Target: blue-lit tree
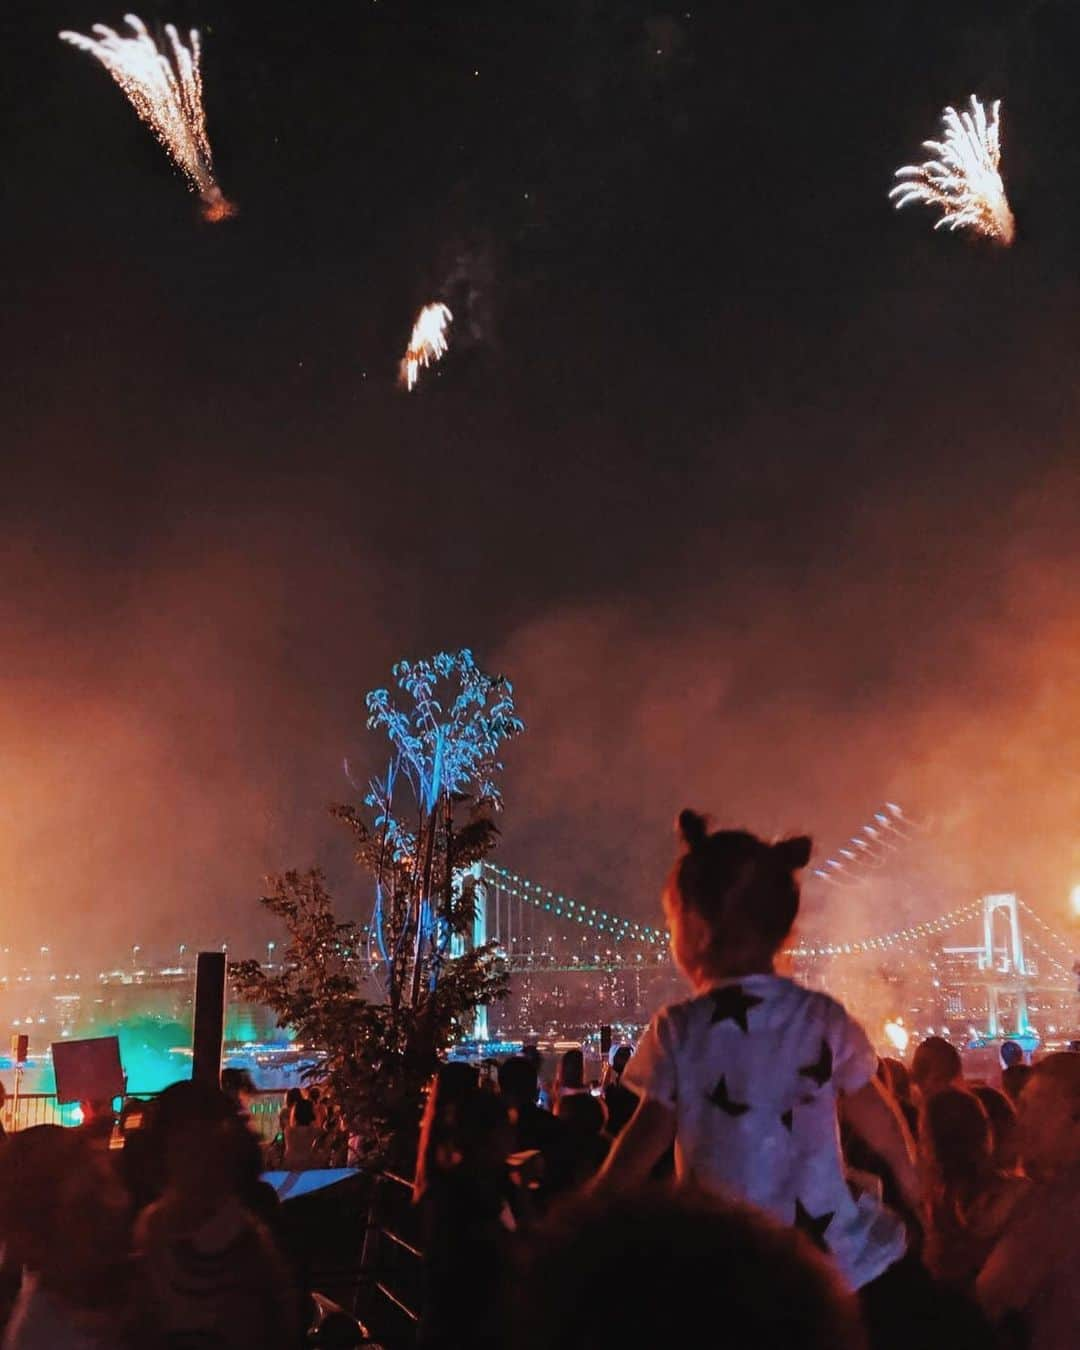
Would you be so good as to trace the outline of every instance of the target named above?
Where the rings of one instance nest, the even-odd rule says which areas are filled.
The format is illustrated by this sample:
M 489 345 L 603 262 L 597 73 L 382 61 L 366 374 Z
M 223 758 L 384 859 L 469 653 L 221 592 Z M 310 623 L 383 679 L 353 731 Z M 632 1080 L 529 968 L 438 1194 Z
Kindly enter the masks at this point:
M 497 832 L 492 817 L 503 804 L 498 783 L 501 745 L 525 729 L 515 710 L 512 685 L 505 677 L 488 675 L 478 667 L 471 651 L 464 649 L 415 662 L 400 661 L 392 670 L 399 696 L 384 688 L 371 691 L 367 697 L 368 729 L 386 731 L 392 750 L 385 776 L 373 779 L 363 801 L 368 814 L 342 807 L 338 813 L 351 824 L 359 840 L 358 859 L 375 873 L 375 897 L 370 930 L 370 959 L 382 978 L 390 1006 L 419 1009 L 425 998 L 434 994 L 444 974 L 453 937 L 463 934 L 473 918 L 474 896 L 467 869 L 493 848 Z M 454 806 L 466 802 L 469 808 L 469 823 L 455 831 Z
M 457 942 L 472 928 L 477 900 L 469 869 L 494 848 L 498 833 L 493 816 L 501 808 L 499 747 L 522 731 L 509 680 L 482 672 L 467 649 L 393 667 L 396 692 L 378 688 L 367 695 L 368 728 L 387 733 L 392 752 L 384 775 L 372 780 L 360 805 L 335 806 L 333 813 L 353 830 L 357 860 L 373 878 L 375 892 L 370 924 L 338 921 L 320 872 L 284 875 L 262 903 L 285 924 L 289 939 L 276 972 L 264 971 L 254 962 L 241 963 L 233 974 L 244 995 L 274 1008 L 282 1025 L 294 1026 L 300 1039 L 327 1051 L 319 1071 L 362 1132 L 370 1159 L 384 1158 L 395 1137 L 407 1152 L 424 1084 L 436 1066 L 438 1055 L 479 1006 L 505 993 L 507 973 L 493 946 Z M 381 998 L 369 998 L 371 975 L 381 985 Z M 466 817 L 455 823 L 455 808 Z

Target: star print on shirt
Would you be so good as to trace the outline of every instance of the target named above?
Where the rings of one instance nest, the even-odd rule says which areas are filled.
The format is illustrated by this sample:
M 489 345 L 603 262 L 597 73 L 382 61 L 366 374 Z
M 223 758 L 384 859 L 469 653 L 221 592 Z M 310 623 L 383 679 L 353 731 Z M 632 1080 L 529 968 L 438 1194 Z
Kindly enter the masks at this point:
M 821 1251 L 828 1251 L 828 1245 L 824 1236 L 834 1216 L 834 1212 L 828 1212 L 815 1216 L 809 1213 L 796 1197 L 794 1226 L 808 1237 Z
M 748 1033 L 747 1015 L 750 1009 L 763 1002 L 760 997 L 745 993 L 739 985 L 733 985 L 714 990 L 711 995 L 714 1007 L 710 1025 L 715 1025 L 728 1020 L 734 1021 L 744 1033 Z
M 708 1100 L 726 1114 L 732 1117 L 737 1117 L 742 1115 L 750 1109 L 749 1104 L 733 1101 L 729 1094 L 725 1076 L 721 1076 L 717 1085 L 711 1094 L 708 1094 Z
M 800 1067 L 798 1071 L 800 1075 L 811 1079 L 820 1087 L 830 1080 L 833 1070 L 833 1055 L 831 1047 L 826 1039 L 822 1039 L 819 1057 L 815 1063 Z

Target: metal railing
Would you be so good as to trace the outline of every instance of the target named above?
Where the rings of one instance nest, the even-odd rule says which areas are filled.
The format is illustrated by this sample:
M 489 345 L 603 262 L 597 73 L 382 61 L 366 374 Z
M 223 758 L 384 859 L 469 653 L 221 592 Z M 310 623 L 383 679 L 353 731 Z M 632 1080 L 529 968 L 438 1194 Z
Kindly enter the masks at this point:
M 54 1094 L 36 1093 L 20 1093 L 18 1098 L 9 1095 L 3 1108 L 0 1112 L 0 1124 L 9 1132 L 46 1124 L 69 1126 L 79 1123 L 78 1109 L 75 1104 L 59 1105 Z
M 6 1131 L 11 1132 L 45 1124 L 73 1126 L 80 1122 L 81 1114 L 75 1103 L 59 1104 L 54 1093 L 20 1093 L 17 1099 L 11 1093 L 0 1113 L 0 1122 Z M 272 1142 L 279 1132 L 279 1116 L 285 1100 L 285 1092 L 278 1090 L 257 1091 L 249 1101 L 248 1107 L 253 1126 L 264 1142 Z M 132 1092 L 123 1099 L 126 1104 L 136 1100 L 151 1100 L 160 1094 L 156 1092 Z
M 413 1182 L 393 1172 L 383 1171 L 374 1179 L 361 1258 L 362 1304 L 357 1310 L 379 1340 L 394 1347 L 410 1347 L 415 1343 L 423 1298 L 423 1252 L 419 1244 L 417 1213 L 412 1202 Z

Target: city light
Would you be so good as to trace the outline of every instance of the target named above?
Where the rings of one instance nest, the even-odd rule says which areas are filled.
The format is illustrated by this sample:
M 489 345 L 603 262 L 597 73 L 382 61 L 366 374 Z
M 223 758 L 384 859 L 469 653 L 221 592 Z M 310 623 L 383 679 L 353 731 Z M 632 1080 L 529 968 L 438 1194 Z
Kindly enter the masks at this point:
M 1070 895 L 1070 904 L 1072 915 L 1080 919 L 1080 883 L 1073 886 Z
M 971 945 L 989 908 L 1004 897 L 993 893 L 897 929 L 866 934 L 857 940 L 795 946 L 785 952 L 795 978 L 844 991 L 850 1006 L 858 1007 L 864 991 L 881 976 L 918 985 L 903 989 L 886 1018 L 867 1009 L 880 1052 L 906 1058 L 915 1042 L 930 1034 L 952 1037 L 962 1049 L 1031 1030 L 1045 1041 L 1065 1035 L 1075 998 L 1073 941 L 1016 897 L 1025 961 L 1004 971 L 1024 1006 L 989 1007 L 987 983 L 1001 978 L 997 959 L 1003 934 L 994 937 L 992 962 L 984 941 Z M 658 929 L 558 894 L 508 870 L 485 864 L 482 873 L 508 922 L 513 909 L 513 944 L 506 949 L 513 975 L 524 977 L 524 990 L 495 1018 L 493 1033 L 516 1036 L 525 1027 L 552 1025 L 560 1033 L 576 1035 L 595 1023 L 612 1023 L 616 1009 L 644 1024 L 646 1007 L 675 976 Z M 7 985 L 0 981 L 0 1021 L 35 1036 L 43 1053 L 34 1074 L 48 1075 L 48 1043 L 102 1032 L 131 1019 L 183 1020 L 192 989 L 175 954 L 187 954 L 188 944 L 170 945 L 172 960 L 163 966 L 150 949 L 128 940 L 122 958 L 82 997 L 77 974 L 38 968 L 42 948 L 35 943 L 22 962 L 16 954 Z M 176 1071 L 175 1056 L 190 1053 L 181 1040 L 163 1056 L 140 1058 L 138 1066 L 139 1087 L 157 1086 Z M 274 970 L 281 942 L 263 943 L 267 964 Z M 568 978 L 550 988 L 536 976 L 562 972 Z M 1065 890 L 1070 909 L 1080 904 L 1080 885 Z M 532 917 L 545 920 L 547 932 L 527 933 Z
M 884 1033 L 893 1048 L 902 1055 L 906 1052 L 910 1038 L 908 1031 L 904 1026 L 901 1019 L 885 1021 Z

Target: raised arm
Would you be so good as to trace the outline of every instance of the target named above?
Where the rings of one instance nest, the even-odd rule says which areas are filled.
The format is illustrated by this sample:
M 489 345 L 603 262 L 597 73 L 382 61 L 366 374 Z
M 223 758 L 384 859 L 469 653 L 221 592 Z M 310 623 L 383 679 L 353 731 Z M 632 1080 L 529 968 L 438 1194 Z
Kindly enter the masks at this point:
M 916 1215 L 920 1213 L 920 1185 L 914 1162 L 914 1148 L 906 1123 L 891 1097 L 885 1092 L 876 1078 L 871 1078 L 861 1089 L 839 1097 L 839 1109 L 842 1120 L 876 1153 L 888 1164 L 906 1206 Z
M 593 1182 L 591 1189 L 604 1191 L 637 1186 L 648 1180 L 653 1169 L 674 1141 L 676 1129 L 676 1115 L 675 1110 L 655 1099 L 642 1098 L 633 1116 L 618 1136 L 603 1165 Z

